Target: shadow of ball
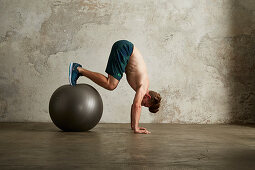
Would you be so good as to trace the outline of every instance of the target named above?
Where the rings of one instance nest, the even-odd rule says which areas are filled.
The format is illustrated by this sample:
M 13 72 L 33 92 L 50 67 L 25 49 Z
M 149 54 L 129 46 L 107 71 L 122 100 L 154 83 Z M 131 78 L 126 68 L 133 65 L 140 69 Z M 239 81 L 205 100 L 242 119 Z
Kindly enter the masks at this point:
M 64 85 L 55 90 L 50 99 L 49 106 L 49 110 L 50 116 L 54 124 L 59 128 L 64 131 L 87 131 L 91 129 L 97 125 L 100 120 L 102 116 L 103 108 L 103 104 L 101 96 L 95 88 L 87 84 L 77 84 L 76 86 Z

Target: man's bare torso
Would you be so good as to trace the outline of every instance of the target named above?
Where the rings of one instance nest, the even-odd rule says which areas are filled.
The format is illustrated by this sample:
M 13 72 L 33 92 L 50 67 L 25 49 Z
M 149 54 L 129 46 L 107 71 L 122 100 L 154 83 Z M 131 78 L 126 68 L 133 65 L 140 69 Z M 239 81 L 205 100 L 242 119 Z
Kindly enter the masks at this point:
M 129 84 L 135 91 L 140 87 L 144 88 L 147 92 L 149 85 L 149 81 L 148 77 L 147 68 L 145 63 L 143 57 L 137 48 L 134 46 L 133 52 L 131 56 L 130 57 L 128 64 L 126 67 L 126 74 L 127 80 Z

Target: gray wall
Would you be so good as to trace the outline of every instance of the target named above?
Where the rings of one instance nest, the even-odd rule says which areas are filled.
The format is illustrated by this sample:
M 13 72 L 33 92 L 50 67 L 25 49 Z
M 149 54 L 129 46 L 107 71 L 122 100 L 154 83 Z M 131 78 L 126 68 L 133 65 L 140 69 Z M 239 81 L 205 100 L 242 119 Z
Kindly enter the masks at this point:
M 149 113 L 145 107 L 142 111 L 141 122 L 186 123 L 206 123 L 255 122 L 255 76 L 254 72 L 255 62 L 255 0 L 163 0 L 159 1 L 151 0 L 132 1 L 128 0 L 108 0 L 66 1 L 0 0 L 0 121 L 50 121 L 48 110 L 48 102 L 53 91 L 60 86 L 68 83 L 68 66 L 70 61 L 80 62 L 86 68 L 103 73 L 105 68 L 112 44 L 118 39 L 127 39 L 134 43 L 140 50 L 143 55 L 148 68 L 151 89 L 159 91 L 163 97 L 161 110 L 156 115 Z M 124 77 L 115 91 L 107 91 L 85 78 L 80 78 L 79 83 L 88 83 L 94 86 L 100 93 L 104 101 L 104 111 L 101 122 L 130 122 L 130 107 L 134 94 Z

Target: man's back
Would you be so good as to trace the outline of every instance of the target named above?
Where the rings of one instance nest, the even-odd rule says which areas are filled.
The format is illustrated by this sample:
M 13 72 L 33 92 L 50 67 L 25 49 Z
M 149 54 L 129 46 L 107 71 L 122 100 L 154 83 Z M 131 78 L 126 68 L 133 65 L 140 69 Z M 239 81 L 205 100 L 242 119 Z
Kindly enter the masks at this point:
M 141 54 L 138 49 L 134 46 L 133 52 L 130 58 L 126 68 L 126 74 L 127 80 L 130 86 L 136 91 L 141 86 L 147 90 L 149 86 L 149 81 L 148 77 L 147 68 L 142 55 Z

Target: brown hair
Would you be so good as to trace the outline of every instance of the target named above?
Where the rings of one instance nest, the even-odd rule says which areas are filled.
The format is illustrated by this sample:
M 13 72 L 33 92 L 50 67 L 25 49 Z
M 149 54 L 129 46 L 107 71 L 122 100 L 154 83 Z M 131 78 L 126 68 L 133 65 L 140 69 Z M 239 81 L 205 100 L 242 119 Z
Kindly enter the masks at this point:
M 160 104 L 161 98 L 160 94 L 154 91 L 149 91 L 149 95 L 151 96 L 151 104 L 153 104 L 149 107 L 149 111 L 153 113 L 155 113 L 159 111 Z

